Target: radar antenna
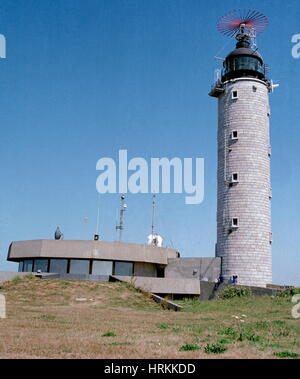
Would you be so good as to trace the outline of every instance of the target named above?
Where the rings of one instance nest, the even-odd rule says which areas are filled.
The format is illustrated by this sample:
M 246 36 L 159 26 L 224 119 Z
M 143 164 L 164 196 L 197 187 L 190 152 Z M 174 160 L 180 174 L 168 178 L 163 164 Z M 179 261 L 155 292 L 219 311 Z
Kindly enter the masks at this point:
M 57 228 L 54 235 L 55 240 L 63 240 L 64 238 L 64 236 L 59 227 L 57 227 Z
M 268 19 L 265 15 L 255 10 L 235 10 L 226 14 L 217 21 L 217 27 L 220 32 L 226 36 L 231 38 L 235 37 L 239 41 L 247 41 L 251 40 L 254 41 L 254 45 L 256 45 L 256 35 L 264 31 L 269 24 Z

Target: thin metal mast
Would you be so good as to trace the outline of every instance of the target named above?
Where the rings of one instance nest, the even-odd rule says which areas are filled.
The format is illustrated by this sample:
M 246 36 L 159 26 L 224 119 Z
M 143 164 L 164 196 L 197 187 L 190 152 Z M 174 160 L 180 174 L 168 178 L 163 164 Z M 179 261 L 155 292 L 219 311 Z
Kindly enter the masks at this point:
M 120 242 L 122 241 L 122 237 L 124 228 L 124 214 L 127 208 L 127 204 L 125 204 L 125 197 L 123 194 L 121 197 L 120 214 L 119 224 L 116 227 L 116 231 L 118 232 L 119 230 L 119 236 L 118 241 Z
M 98 241 L 100 238 L 99 232 L 100 220 L 100 194 L 98 194 L 97 214 L 96 231 L 94 238 L 95 241 Z
M 154 194 L 152 198 L 152 218 L 151 233 L 153 237 L 154 235 L 154 225 L 155 211 L 156 203 L 155 198 L 156 200 L 156 195 Z

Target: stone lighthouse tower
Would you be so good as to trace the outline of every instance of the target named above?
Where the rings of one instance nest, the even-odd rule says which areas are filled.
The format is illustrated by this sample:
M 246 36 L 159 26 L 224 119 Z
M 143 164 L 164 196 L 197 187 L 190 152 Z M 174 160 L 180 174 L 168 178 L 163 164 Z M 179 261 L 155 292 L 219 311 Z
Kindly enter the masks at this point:
M 235 50 L 230 53 L 224 61 L 223 67 L 209 96 L 218 98 L 218 123 L 217 222 L 217 235 L 216 256 L 222 258 L 222 273 L 226 282 L 238 275 L 238 283 L 243 285 L 264 286 L 272 283 L 272 255 L 271 204 L 272 193 L 270 175 L 270 164 L 271 154 L 269 124 L 270 118 L 269 93 L 274 90 L 272 83 L 266 78 L 264 62 L 254 45 L 256 33 L 262 31 L 267 24 L 267 18 L 257 12 L 248 11 L 241 15 L 234 12 L 221 18 L 218 24 L 219 30 L 228 36 L 235 37 L 237 41 Z

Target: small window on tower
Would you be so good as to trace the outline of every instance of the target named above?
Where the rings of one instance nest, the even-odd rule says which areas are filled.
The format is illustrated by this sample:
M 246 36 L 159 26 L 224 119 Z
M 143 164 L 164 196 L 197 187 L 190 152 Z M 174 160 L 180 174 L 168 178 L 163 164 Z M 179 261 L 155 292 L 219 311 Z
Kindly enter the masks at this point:
M 231 183 L 238 183 L 238 173 L 233 173 L 231 177 Z
M 252 87 L 253 91 L 253 92 L 257 92 L 257 87 L 255 86 Z
M 232 92 L 232 99 L 238 99 L 238 91 L 234 90 Z
M 238 140 L 238 131 L 233 131 L 231 134 L 231 140 Z
M 231 227 L 232 229 L 236 229 L 239 228 L 239 219 L 237 218 L 233 218 L 231 222 Z

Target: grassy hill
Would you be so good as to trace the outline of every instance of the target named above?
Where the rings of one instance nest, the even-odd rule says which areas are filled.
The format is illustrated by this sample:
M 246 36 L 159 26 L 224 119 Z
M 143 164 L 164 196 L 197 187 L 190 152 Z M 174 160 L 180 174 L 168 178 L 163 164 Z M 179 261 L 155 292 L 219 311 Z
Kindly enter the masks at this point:
M 238 298 L 200 303 L 196 300 L 183 300 L 179 302 L 185 309 L 180 312 L 168 311 L 152 301 L 150 297 L 134 289 L 130 285 L 123 283 L 99 283 L 56 280 L 41 280 L 30 277 L 0 284 L 0 294 L 6 295 L 8 319 L 0 320 L 0 358 L 7 358 L 235 358 L 276 358 L 275 353 L 280 357 L 300 357 L 300 319 L 292 318 L 291 311 L 293 305 L 289 297 Z

